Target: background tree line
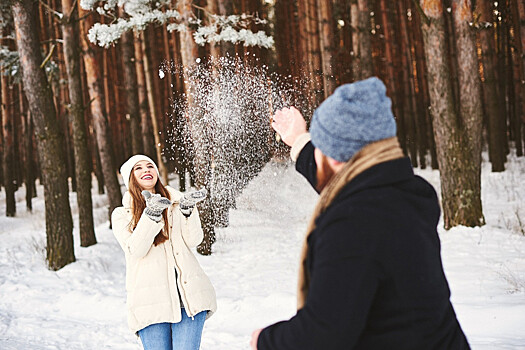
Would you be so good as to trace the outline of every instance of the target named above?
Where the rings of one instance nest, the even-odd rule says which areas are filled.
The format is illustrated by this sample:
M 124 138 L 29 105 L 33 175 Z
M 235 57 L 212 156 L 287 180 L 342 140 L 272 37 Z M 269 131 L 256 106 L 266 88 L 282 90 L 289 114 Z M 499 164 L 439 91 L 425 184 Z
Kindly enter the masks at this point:
M 240 149 L 245 155 L 220 163 L 214 157 L 214 130 L 210 123 L 198 123 L 205 111 L 193 91 L 197 86 L 183 74 L 159 75 L 159 68 L 169 62 L 188 68 L 201 58 L 213 74 L 225 67 L 210 57 L 238 57 L 232 71 L 263 66 L 287 80 L 288 92 L 283 98 L 270 78 L 255 87 L 258 91 L 268 90 L 267 116 L 280 105 L 297 104 L 309 118 L 313 109 L 339 85 L 375 75 L 383 79 L 393 103 L 401 145 L 415 166 L 440 169 L 445 228 L 461 224 L 475 227 L 484 223 L 480 194 L 481 149 L 487 147 L 493 171 L 504 171 L 507 156 L 514 148 L 517 156 L 524 156 L 525 89 L 524 53 L 525 41 L 525 4 L 519 0 L 490 1 L 444 0 L 395 1 L 377 0 L 188 0 L 153 2 L 135 0 L 128 3 L 143 6 L 137 14 L 108 1 L 39 0 L 10 0 L 1 4 L 1 37 L 0 46 L 2 119 L 0 181 L 6 193 L 6 216 L 16 216 L 14 192 L 25 185 L 27 209 L 31 210 L 37 179 L 45 186 L 47 257 L 50 268 L 58 269 L 74 260 L 69 189 L 77 192 L 81 246 L 95 244 L 91 197 L 92 174 L 96 175 L 98 193 L 107 193 L 110 212 L 121 203 L 122 190 L 117 177 L 118 167 L 133 153 L 144 153 L 156 160 L 165 182 L 170 174 L 177 174 L 182 191 L 188 182 L 196 187 L 221 188 L 220 178 L 234 178 L 236 190 L 225 196 L 212 196 L 200 207 L 206 237 L 198 249 L 201 254 L 211 254 L 215 227 L 228 225 L 227 212 L 246 183 L 274 155 L 283 156 L 283 146 L 274 139 L 268 123 L 258 123 L 247 137 L 250 142 L 229 141 L 228 150 Z M 101 32 L 97 46 L 90 41 L 89 30 L 95 26 L 117 24 L 119 18 L 127 20 L 131 30 Z M 273 37 L 274 45 L 265 40 L 249 44 L 259 30 Z M 114 44 L 101 44 L 102 34 L 118 32 Z M 184 109 L 174 107 L 173 100 L 184 99 Z M 254 123 L 250 112 L 244 116 L 246 126 Z M 238 176 L 250 164 L 255 164 L 248 175 Z M 97 5 L 106 5 L 106 11 L 97 10 Z M 138 17 L 156 19 L 139 22 Z M 205 31 L 201 28 L 214 28 L 216 32 Z

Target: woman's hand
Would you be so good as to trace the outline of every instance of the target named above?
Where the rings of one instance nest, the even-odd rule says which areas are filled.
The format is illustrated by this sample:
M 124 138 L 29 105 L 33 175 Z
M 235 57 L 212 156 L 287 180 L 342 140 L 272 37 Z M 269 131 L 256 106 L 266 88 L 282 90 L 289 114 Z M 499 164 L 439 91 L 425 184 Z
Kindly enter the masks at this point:
M 162 217 L 162 212 L 173 203 L 168 199 L 159 195 L 161 194 L 151 194 L 149 191 L 145 190 L 141 192 L 145 199 L 146 203 L 146 207 L 144 213 L 152 220 L 156 222 L 160 221 Z
M 196 191 L 184 194 L 183 198 L 180 200 L 179 207 L 180 210 L 184 216 L 189 217 L 191 214 L 196 204 L 201 201 L 205 199 L 208 191 L 204 188 L 203 189 Z
M 283 142 L 289 146 L 292 146 L 298 136 L 307 132 L 306 122 L 303 117 L 299 110 L 292 106 L 293 107 L 288 108 L 284 108 L 277 111 L 273 117 L 273 121 L 271 125 L 278 134 L 280 135 Z

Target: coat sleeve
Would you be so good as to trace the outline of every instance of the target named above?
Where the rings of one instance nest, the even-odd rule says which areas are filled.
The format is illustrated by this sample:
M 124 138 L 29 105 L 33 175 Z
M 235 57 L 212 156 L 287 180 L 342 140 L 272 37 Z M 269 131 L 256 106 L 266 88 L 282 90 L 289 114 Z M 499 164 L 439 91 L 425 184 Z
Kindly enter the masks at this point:
M 158 223 L 152 220 L 143 213 L 134 231 L 130 233 L 129 226 L 129 217 L 126 213 L 126 209 L 119 207 L 114 210 L 112 214 L 112 222 L 113 232 L 120 245 L 127 255 L 133 258 L 138 259 L 143 257 L 147 254 L 153 243 L 155 236 L 160 232 L 164 225 L 163 219 Z
M 341 232 L 347 232 L 349 223 L 345 220 L 326 227 L 316 242 L 312 245 L 311 276 L 309 291 L 304 307 L 290 320 L 277 323 L 266 328 L 260 333 L 257 344 L 259 350 L 351 349 L 355 346 L 366 323 L 378 284 L 379 269 L 377 263 L 370 259 L 368 242 L 351 241 L 353 247 L 349 247 L 348 234 L 342 236 Z
M 190 248 L 194 247 L 201 243 L 204 236 L 198 210 L 196 206 L 189 217 L 185 217 L 179 210 L 177 210 L 178 214 L 182 216 L 181 220 L 182 230 L 182 237 L 186 245 Z
M 301 149 L 297 158 L 296 165 L 296 170 L 305 177 L 314 189 L 318 192 L 316 188 L 317 182 L 317 168 L 314 156 L 314 147 L 310 141 Z

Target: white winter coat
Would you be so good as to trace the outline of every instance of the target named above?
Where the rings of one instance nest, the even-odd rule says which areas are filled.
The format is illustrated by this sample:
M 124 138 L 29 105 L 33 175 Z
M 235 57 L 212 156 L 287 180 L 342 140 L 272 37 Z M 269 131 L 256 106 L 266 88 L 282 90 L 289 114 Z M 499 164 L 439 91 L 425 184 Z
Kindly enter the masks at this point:
M 129 192 L 124 193 L 123 206 L 116 208 L 112 214 L 112 224 L 114 234 L 125 253 L 126 265 L 126 279 L 128 322 L 129 327 L 134 333 L 152 324 L 164 322 L 176 323 L 181 321 L 181 307 L 177 290 L 178 286 L 186 313 L 191 317 L 202 311 L 208 311 L 207 318 L 216 310 L 216 298 L 214 288 L 190 249 L 199 244 L 204 237 L 197 209 L 187 218 L 180 212 L 178 205 L 182 194 L 171 187 L 167 187 L 173 203 L 168 209 L 168 221 L 170 225 L 169 239 L 157 246 L 153 246 L 153 240 L 164 226 L 164 219 L 157 223 L 143 214 L 133 232 L 130 231 L 129 225 L 132 219 L 131 198 Z

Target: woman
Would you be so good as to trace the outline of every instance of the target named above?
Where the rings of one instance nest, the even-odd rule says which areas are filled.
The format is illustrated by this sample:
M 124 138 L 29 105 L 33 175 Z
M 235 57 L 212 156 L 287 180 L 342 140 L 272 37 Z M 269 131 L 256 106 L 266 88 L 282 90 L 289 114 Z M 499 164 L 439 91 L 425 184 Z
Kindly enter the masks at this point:
M 127 191 L 122 199 L 123 206 L 115 209 L 112 214 L 113 232 L 125 253 L 128 324 L 131 330 L 139 336 L 145 349 L 164 349 L 189 350 L 199 349 L 204 322 L 216 309 L 216 301 L 214 288 L 190 249 L 202 242 L 203 232 L 195 203 L 205 197 L 205 190 L 184 196 L 179 192 L 161 183 L 157 166 L 149 157 L 142 155 L 135 155 L 125 162 L 120 169 Z

